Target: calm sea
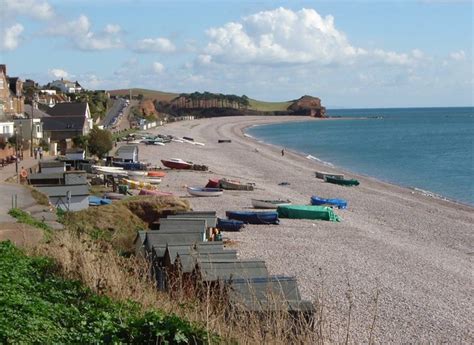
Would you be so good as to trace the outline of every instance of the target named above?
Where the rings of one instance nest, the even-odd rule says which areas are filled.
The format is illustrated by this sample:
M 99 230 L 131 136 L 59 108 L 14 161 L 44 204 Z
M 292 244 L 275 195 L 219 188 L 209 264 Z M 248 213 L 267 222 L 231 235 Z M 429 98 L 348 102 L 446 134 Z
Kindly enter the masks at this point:
M 336 121 L 313 121 L 256 126 L 248 129 L 247 133 L 265 142 L 291 149 L 354 172 L 376 177 L 382 180 L 404 186 L 417 188 L 469 204 L 474 205 L 474 163 L 473 159 L 474 145 L 474 107 L 451 108 L 348 109 L 340 110 L 328 110 L 328 116 L 342 118 Z

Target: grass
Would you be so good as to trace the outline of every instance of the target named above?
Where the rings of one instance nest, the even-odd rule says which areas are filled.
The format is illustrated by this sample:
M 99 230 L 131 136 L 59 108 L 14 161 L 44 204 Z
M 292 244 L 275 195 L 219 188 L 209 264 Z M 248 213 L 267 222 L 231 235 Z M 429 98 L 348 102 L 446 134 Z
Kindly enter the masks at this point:
M 132 88 L 132 97 L 135 97 L 141 94 L 145 97 L 144 98 L 161 101 L 170 101 L 180 95 L 176 93 L 164 92 L 155 90 L 136 88 Z M 120 89 L 118 90 L 111 90 L 109 91 L 111 95 L 126 96 L 130 94 L 130 89 Z
M 97 294 L 77 281 L 65 279 L 55 274 L 58 268 L 52 259 L 38 256 L 28 257 L 9 242 L 0 242 L 0 315 L 0 343 L 93 343 L 97 344 L 110 343 L 201 344 L 215 342 L 216 338 L 209 338 L 205 330 L 176 316 L 156 309 L 144 311 L 138 303 L 127 301 L 115 301 L 109 297 Z
M 47 224 L 34 218 L 28 213 L 22 210 L 17 208 L 13 208 L 7 213 L 16 219 L 20 223 L 27 224 L 32 226 L 46 231 L 51 232 L 52 230 Z
M 250 107 L 248 107 L 252 110 L 263 111 L 285 111 L 289 108 L 288 107 L 293 103 L 289 101 L 283 102 L 268 102 L 251 99 L 249 100 L 250 104 Z
M 25 185 L 30 189 L 32 196 L 39 205 L 48 206 L 51 204 L 47 195 L 41 192 L 35 188 L 29 185 Z

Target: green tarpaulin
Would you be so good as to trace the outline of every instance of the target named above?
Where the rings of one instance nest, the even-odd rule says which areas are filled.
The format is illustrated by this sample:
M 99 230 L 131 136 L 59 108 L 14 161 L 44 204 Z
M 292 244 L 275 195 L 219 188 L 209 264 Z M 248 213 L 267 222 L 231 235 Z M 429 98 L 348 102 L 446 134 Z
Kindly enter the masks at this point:
M 281 218 L 304 219 L 315 219 L 332 221 L 339 222 L 340 218 L 335 214 L 332 208 L 324 206 L 293 205 L 286 205 L 277 207 L 278 216 Z

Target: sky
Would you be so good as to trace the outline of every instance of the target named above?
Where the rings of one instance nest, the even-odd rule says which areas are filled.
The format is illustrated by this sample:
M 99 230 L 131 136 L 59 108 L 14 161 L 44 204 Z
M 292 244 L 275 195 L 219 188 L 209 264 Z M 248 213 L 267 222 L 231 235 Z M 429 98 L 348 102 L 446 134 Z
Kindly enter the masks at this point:
M 319 97 L 327 108 L 472 106 L 474 78 L 473 65 L 473 2 L 458 0 L 364 0 L 262 1 L 102 0 L 0 0 L 0 63 L 6 64 L 8 75 L 34 80 L 42 84 L 61 78 L 78 81 L 88 89 L 114 89 L 136 87 L 175 92 L 205 91 L 236 94 L 267 101 L 293 100 L 307 94 Z

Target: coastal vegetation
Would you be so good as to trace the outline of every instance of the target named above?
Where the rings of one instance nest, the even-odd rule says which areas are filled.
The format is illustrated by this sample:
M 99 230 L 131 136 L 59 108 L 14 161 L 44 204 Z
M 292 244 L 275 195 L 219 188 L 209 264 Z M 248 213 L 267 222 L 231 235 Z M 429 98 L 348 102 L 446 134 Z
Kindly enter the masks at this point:
M 28 256 L 8 242 L 0 242 L 0 326 L 0 343 L 148 343 L 199 344 L 215 342 L 216 337 L 209 337 L 205 330 L 172 314 L 165 313 L 159 310 L 150 310 L 144 311 L 137 302 L 114 300 L 107 296 L 97 294 L 76 280 L 65 279 L 57 275 L 58 268 L 56 262 L 50 258 L 39 256 Z
M 90 111 L 93 119 L 95 121 L 98 119 L 102 119 L 106 114 L 109 104 L 108 105 L 109 99 L 105 91 L 96 91 L 90 90 L 92 91 L 83 91 L 79 93 L 74 93 L 68 94 L 72 102 L 88 102 Z

